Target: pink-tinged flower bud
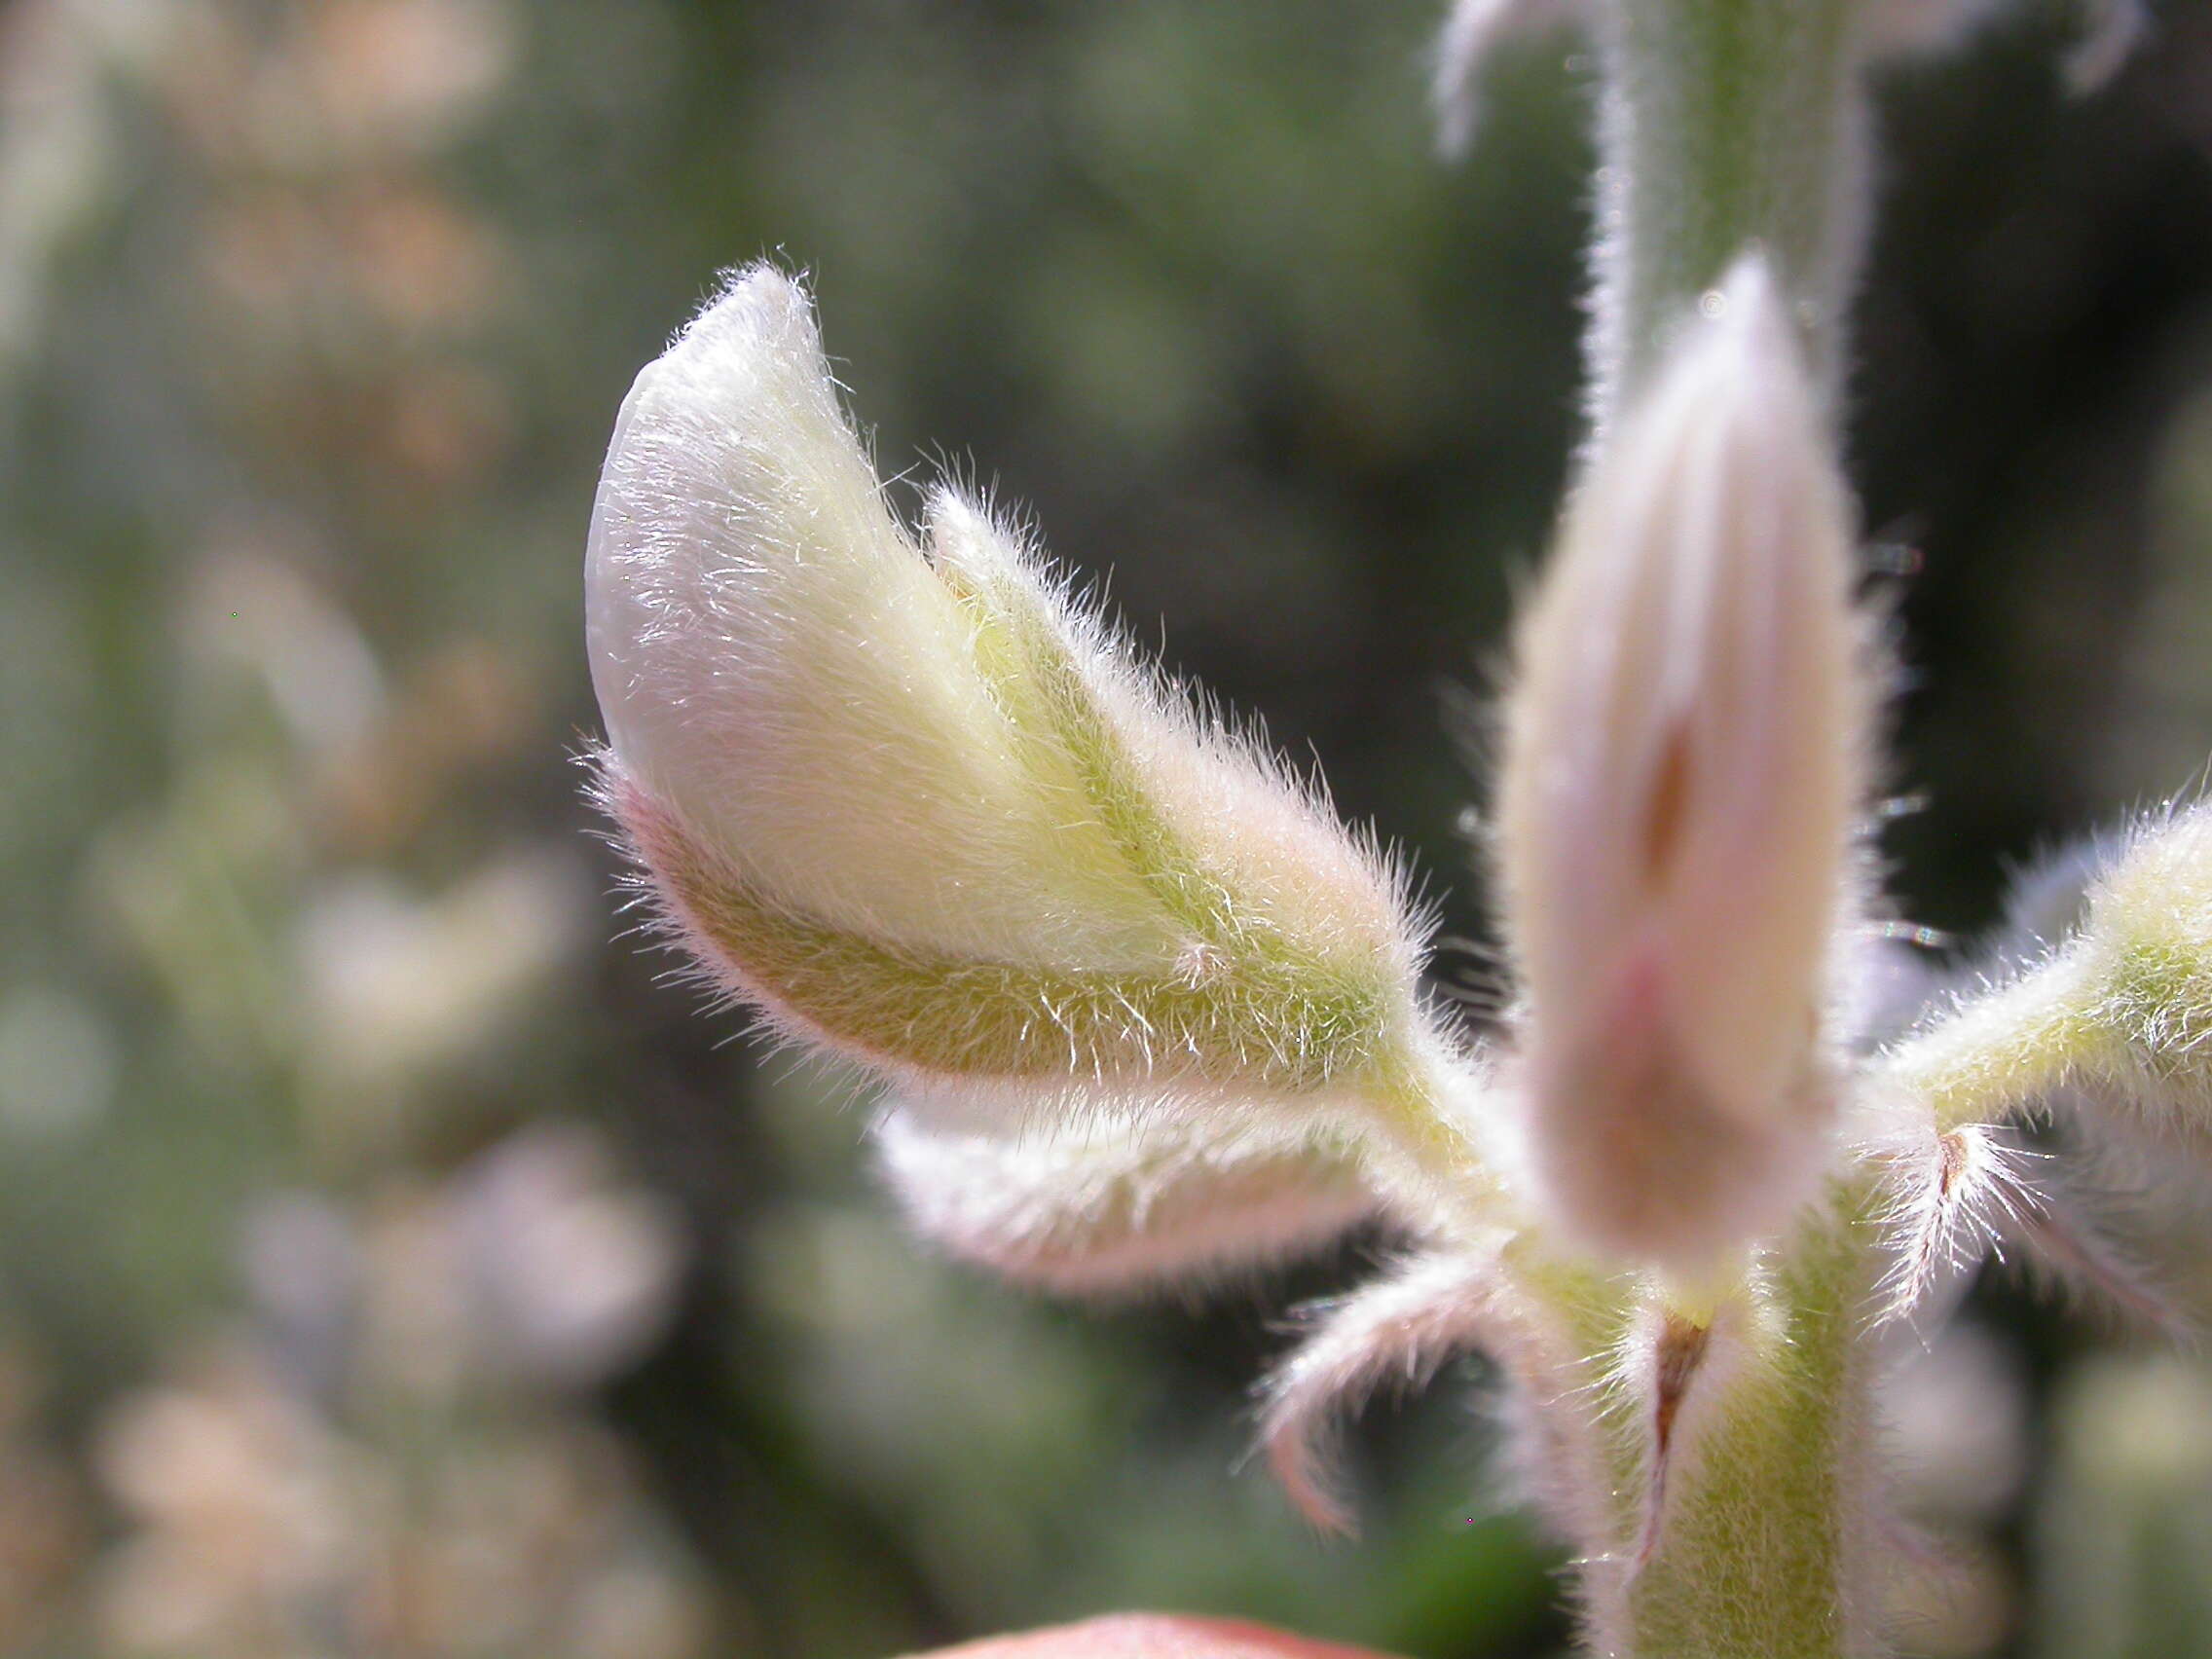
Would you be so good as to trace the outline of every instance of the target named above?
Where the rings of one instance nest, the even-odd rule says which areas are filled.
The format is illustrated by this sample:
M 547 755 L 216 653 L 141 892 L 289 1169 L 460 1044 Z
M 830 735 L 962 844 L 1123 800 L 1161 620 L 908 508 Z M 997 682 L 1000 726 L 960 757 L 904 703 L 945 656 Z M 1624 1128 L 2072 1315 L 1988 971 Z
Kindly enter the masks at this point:
M 1687 1269 L 1779 1223 L 1806 1190 L 1832 1108 L 1822 1056 L 1826 956 L 1850 872 L 1865 718 L 1860 633 L 1851 606 L 1851 512 L 1783 302 L 1761 260 L 1753 255 L 1686 322 L 1648 390 L 1597 455 L 1566 516 L 1561 547 L 1518 639 L 1519 680 L 1509 703 L 1497 836 L 1510 935 L 1524 982 L 1526 1088 L 1538 1175 L 1563 1223 L 1586 1243 Z
M 717 982 L 787 1035 L 939 1091 L 967 1089 L 1004 1118 L 1045 1113 L 1077 1083 L 1110 1103 L 1134 1094 L 1319 1106 L 1375 1091 L 1424 1028 L 1415 995 L 1419 940 L 1395 874 L 1277 764 L 1194 709 L 1050 575 L 1024 539 L 950 490 L 932 494 L 921 537 L 899 523 L 837 398 L 805 292 L 782 273 L 760 266 L 739 276 L 638 379 L 619 416 L 595 508 L 587 560 L 587 617 L 594 677 L 609 738 L 601 790 L 648 877 L 659 911 Z

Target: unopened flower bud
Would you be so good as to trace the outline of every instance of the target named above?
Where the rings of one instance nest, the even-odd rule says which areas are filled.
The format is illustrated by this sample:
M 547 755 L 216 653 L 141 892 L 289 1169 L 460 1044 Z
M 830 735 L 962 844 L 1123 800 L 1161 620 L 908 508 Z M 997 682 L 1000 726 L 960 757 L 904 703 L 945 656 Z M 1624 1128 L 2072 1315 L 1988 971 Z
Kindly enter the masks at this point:
M 673 923 L 715 977 L 785 1033 L 916 1081 L 1011 1085 L 1013 1104 L 1065 1083 L 1307 1095 L 1354 1088 L 1414 1027 L 1417 944 L 1394 875 L 1276 765 L 1196 714 L 1051 577 L 1019 538 L 955 493 L 933 495 L 923 545 L 898 522 L 839 403 L 803 290 L 764 266 L 744 273 L 639 377 L 619 418 L 595 508 L 586 571 L 593 672 L 610 741 L 603 790 Z
M 1588 1243 L 1686 1267 L 1778 1223 L 1804 1192 L 1831 1110 L 1821 1065 L 1826 956 L 1849 868 L 1864 719 L 1858 628 L 1852 611 L 1850 509 L 1782 301 L 1760 259 L 1747 258 L 1690 320 L 1641 400 L 1601 450 L 1567 514 L 1560 549 L 1519 639 L 1519 681 L 1509 704 L 1497 839 L 1509 926 L 1528 1002 L 1524 1059 L 1537 1170 L 1564 1222 Z

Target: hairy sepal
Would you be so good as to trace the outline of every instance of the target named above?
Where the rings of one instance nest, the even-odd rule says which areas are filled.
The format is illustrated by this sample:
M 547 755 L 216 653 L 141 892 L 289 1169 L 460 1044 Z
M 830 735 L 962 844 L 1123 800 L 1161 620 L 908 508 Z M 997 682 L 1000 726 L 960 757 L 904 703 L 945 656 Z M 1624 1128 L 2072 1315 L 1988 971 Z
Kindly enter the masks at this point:
M 1315 1092 L 1352 1084 L 1377 1064 L 1396 1015 L 1383 987 L 1353 974 L 1336 977 L 1272 963 L 1208 963 L 1200 973 L 1066 969 L 934 953 L 839 929 L 774 902 L 701 833 L 610 763 L 601 790 L 646 879 L 662 929 L 683 944 L 714 985 L 800 1048 L 831 1052 L 889 1077 L 989 1080 L 1045 1088 L 1073 1080 L 1161 1088 L 1179 1084 L 1287 1093 Z
M 1150 1112 L 1100 1110 L 1029 1134 L 942 1123 L 942 1112 L 891 1106 L 873 1129 L 878 1165 L 912 1229 L 951 1255 L 1059 1295 L 1125 1298 L 1244 1274 L 1322 1247 L 1377 1213 L 1381 1201 L 1343 1138 L 1278 1129 L 1269 1122 L 1223 1123 L 1200 1102 L 1184 1113 L 1155 1105 Z
M 1305 1309 L 1313 1330 L 1263 1386 L 1260 1443 L 1278 1481 L 1300 1511 L 1316 1529 L 1348 1536 L 1356 1530 L 1354 1513 L 1329 1469 L 1329 1434 L 1337 1417 L 1384 1384 L 1415 1389 L 1449 1360 L 1476 1348 L 1488 1349 L 1510 1367 L 1534 1337 L 1535 1310 L 1515 1288 L 1495 1242 L 1410 1257 L 1384 1277 L 1341 1300 Z
M 2083 1098 L 2110 1114 L 2122 1126 L 2152 1135 L 2202 1158 L 2212 1158 L 2212 803 L 2160 813 L 2141 826 L 2089 891 L 2086 918 L 2069 952 L 2078 964 L 2087 1030 L 2078 1071 L 2084 1073 Z
M 1883 1196 L 1877 1223 L 1885 1241 L 1887 1264 L 1875 1294 L 1874 1323 L 1878 1326 L 1919 1317 L 1932 1326 L 1931 1308 L 1948 1309 L 1947 1291 L 1960 1286 L 2006 1235 L 2016 1235 L 2044 1203 L 2031 1183 L 2032 1154 L 2005 1129 L 1971 1124 L 1939 1131 L 1924 1122 L 1872 1152 L 1883 1172 Z
M 1632 1572 L 1646 1567 L 1661 1545 L 1672 1491 L 1697 1482 L 1703 1450 L 1715 1423 L 1716 1407 L 1743 1364 L 1756 1361 L 1757 1347 L 1773 1336 L 1760 1330 L 1760 1301 L 1750 1288 L 1724 1296 L 1712 1306 L 1688 1310 L 1662 1294 L 1648 1297 L 1627 1328 L 1607 1385 L 1622 1396 L 1610 1408 L 1613 1415 L 1630 1419 L 1622 1428 L 1640 1442 L 1637 1515 L 1628 1518 L 1626 1548 Z
M 2075 929 L 2023 967 L 2000 959 L 1994 979 L 1954 994 L 1950 1008 L 1887 1052 L 1875 1076 L 1878 1088 L 1924 1102 L 1941 1129 L 1972 1122 L 1996 1122 L 2046 1107 L 2095 1141 L 2112 1135 L 2202 1161 L 2212 1158 L 2212 804 L 2166 808 L 2068 862 L 2059 873 L 2060 903 L 2044 908 L 2062 915 L 2065 887 L 2081 880 L 2086 890 Z

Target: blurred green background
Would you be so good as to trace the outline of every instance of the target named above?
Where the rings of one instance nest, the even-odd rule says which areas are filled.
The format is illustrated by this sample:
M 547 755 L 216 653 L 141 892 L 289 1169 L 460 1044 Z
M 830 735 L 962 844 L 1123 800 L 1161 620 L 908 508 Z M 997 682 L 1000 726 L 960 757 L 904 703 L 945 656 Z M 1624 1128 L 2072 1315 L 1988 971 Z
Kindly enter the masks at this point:
M 1508 600 L 1538 556 L 1575 429 L 1589 65 L 1560 39 L 1509 58 L 1470 159 L 1436 161 L 1422 97 L 1428 0 L 11 0 L 0 33 L 0 1652 L 175 1659 L 684 1659 L 711 1654 L 856 1659 L 1122 1605 L 1237 1612 L 1430 1659 L 1559 1653 L 1567 1638 L 1549 1549 L 1512 1514 L 1472 1361 L 1420 1400 L 1369 1412 L 1348 1448 L 1368 1530 L 1356 1546 L 1318 1543 L 1243 1455 L 1251 1381 L 1287 1343 L 1291 1309 L 1363 1272 L 1380 1240 L 1211 1303 L 1089 1313 L 1011 1294 L 919 1253 L 867 1183 L 850 1091 L 766 1063 L 621 933 L 572 757 L 595 724 L 580 644 L 578 566 L 600 454 L 627 381 L 730 265 L 770 253 L 814 274 L 829 343 L 889 471 L 969 470 L 1034 511 L 1062 560 L 1103 577 L 1135 631 L 1324 769 L 1344 808 L 1414 850 L 1458 939 L 1486 931 L 1460 821 L 1477 796 L 1456 696 L 1487 685 Z M 2212 752 L 2212 5 L 2180 0 L 2114 87 L 2067 102 L 2050 64 L 2063 17 L 2029 6 L 1963 55 L 1884 76 L 1885 210 L 1863 300 L 1854 459 L 1898 618 L 1897 789 L 1927 797 L 1890 840 L 1909 914 L 1969 932 L 1992 916 L 2006 862 L 2191 784 Z M 1906 1584 L 1921 1654 L 2212 1655 L 2212 1370 L 2129 1346 L 1999 1287 L 1899 1385 L 1898 1454 L 1959 1558 L 1947 1579 Z

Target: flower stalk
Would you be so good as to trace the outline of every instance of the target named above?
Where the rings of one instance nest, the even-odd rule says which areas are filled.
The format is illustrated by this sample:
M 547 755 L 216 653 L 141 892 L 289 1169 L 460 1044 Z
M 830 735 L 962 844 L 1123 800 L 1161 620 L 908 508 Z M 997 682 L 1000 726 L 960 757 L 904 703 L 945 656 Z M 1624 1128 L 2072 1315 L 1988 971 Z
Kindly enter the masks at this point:
M 1603 434 L 1660 359 L 1678 322 L 1713 292 L 1747 248 L 1763 249 L 1799 332 L 1817 384 L 1831 396 L 1842 369 L 1844 323 L 1867 224 L 1865 114 L 1859 73 L 1860 0 L 1597 0 L 1594 19 L 1602 62 L 1594 309 L 1588 357 L 1595 428 Z

